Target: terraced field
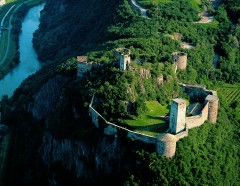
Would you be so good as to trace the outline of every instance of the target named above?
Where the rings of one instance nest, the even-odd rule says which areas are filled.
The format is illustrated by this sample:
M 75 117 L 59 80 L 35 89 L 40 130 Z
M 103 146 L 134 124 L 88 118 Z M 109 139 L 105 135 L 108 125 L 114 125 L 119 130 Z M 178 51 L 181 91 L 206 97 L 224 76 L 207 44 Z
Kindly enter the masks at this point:
M 229 104 L 233 102 L 234 101 L 240 101 L 240 85 L 224 85 L 216 90 L 218 90 L 219 97 L 220 96 Z

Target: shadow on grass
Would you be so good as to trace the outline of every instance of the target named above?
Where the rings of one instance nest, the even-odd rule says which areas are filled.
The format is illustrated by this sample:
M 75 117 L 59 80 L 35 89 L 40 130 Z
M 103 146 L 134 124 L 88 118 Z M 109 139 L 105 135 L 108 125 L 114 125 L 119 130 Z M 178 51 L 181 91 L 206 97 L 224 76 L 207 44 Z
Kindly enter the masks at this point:
M 157 133 L 162 133 L 166 131 L 169 127 L 169 125 L 166 121 L 166 123 L 162 123 L 156 124 L 145 126 L 136 126 L 132 127 L 134 131 L 135 130 L 142 131 L 147 131 Z
M 159 116 L 155 116 L 147 115 L 145 116 L 149 119 L 159 120 L 164 122 L 162 123 L 166 122 L 164 118 Z

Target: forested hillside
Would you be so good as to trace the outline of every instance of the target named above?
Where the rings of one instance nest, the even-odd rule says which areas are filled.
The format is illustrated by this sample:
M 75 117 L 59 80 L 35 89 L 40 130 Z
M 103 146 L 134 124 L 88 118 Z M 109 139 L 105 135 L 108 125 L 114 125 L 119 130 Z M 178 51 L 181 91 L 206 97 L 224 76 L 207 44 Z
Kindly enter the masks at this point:
M 240 31 L 236 16 L 240 15 L 239 9 L 240 1 L 224 0 L 220 6 L 214 7 L 207 3 L 215 21 L 205 24 L 196 23 L 200 18 L 198 14 L 203 7 L 192 7 L 192 1 L 180 0 L 147 4 L 149 18 L 141 17 L 137 11 L 133 11 L 127 0 L 78 0 L 47 0 L 46 5 L 41 14 L 41 22 L 40 27 L 34 35 L 34 45 L 40 58 L 45 64 L 43 69 L 27 79 L 16 91 L 11 99 L 5 98 L 1 101 L 3 120 L 10 128 L 12 136 L 4 181 L 5 185 L 97 185 L 101 183 L 108 185 L 214 185 L 240 185 L 239 167 L 240 163 L 239 118 L 240 103 L 237 97 L 240 80 L 240 55 L 239 51 Z M 107 137 L 93 127 L 87 113 L 89 103 L 94 91 L 101 104 L 99 109 L 104 116 L 111 121 L 120 122 L 126 118 L 133 118 L 146 111 L 145 101 L 156 100 L 163 105 L 167 106 L 173 98 L 186 96 L 179 88 L 178 82 L 193 84 L 202 84 L 213 90 L 217 90 L 220 100 L 220 106 L 217 124 L 213 124 L 206 122 L 202 127 L 193 129 L 189 132 L 189 136 L 178 141 L 176 155 L 171 160 L 157 155 L 154 148 L 131 140 L 123 140 Z M 121 71 L 113 65 L 114 59 L 114 50 L 120 47 L 130 48 L 134 71 Z M 86 55 L 89 59 L 101 64 L 101 68 L 94 69 L 90 76 L 86 76 L 78 81 L 76 77 L 76 55 Z M 188 54 L 187 70 L 174 73 L 173 62 L 171 54 L 176 51 L 182 51 Z M 67 144 L 65 148 L 73 146 L 70 158 L 66 155 L 58 160 L 62 144 Z M 192 49 L 182 48 L 182 42 L 190 44 Z M 47 150 L 55 152 L 53 148 L 58 149 L 56 154 L 47 155 Z M 215 67 L 212 60 L 218 55 L 217 65 Z M 157 77 L 163 77 L 163 82 L 157 84 Z M 69 165 L 72 160 L 75 163 L 81 160 L 82 164 Z M 46 145 L 53 138 L 54 144 L 50 147 Z M 82 152 L 75 160 L 74 154 Z M 181 39 L 173 38 L 177 33 Z M 145 69 L 144 73 L 140 73 L 141 69 Z

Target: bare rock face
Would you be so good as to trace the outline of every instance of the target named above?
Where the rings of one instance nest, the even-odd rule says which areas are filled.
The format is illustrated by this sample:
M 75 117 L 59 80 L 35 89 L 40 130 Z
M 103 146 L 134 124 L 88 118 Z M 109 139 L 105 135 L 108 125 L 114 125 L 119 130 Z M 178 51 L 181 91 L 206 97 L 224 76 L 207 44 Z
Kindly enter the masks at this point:
M 164 79 L 163 80 L 163 75 L 162 75 L 158 77 L 157 78 L 157 84 L 160 85 L 162 84 Z
M 140 77 L 143 78 L 150 79 L 151 77 L 151 75 L 150 70 L 142 68 L 139 69 L 140 75 Z
M 62 166 L 68 170 L 74 170 L 75 173 L 77 177 L 87 177 L 91 174 L 90 173 L 86 167 L 88 166 L 87 164 L 91 156 L 90 157 L 91 152 L 91 148 L 85 143 L 78 141 L 67 139 L 55 139 L 51 134 L 47 133 L 43 136 L 42 144 L 39 150 L 40 153 L 42 157 L 44 163 L 49 167 L 51 167 L 54 163 L 55 162 L 61 162 Z
M 97 177 L 104 176 L 108 176 L 125 167 L 127 171 L 133 162 L 134 163 L 129 155 L 127 160 L 125 149 L 121 144 L 118 138 L 110 137 L 104 135 L 99 137 L 94 143 L 90 143 L 85 141 L 78 140 L 64 139 L 57 139 L 53 137 L 50 133 L 45 133 L 42 139 L 42 143 L 39 149 L 39 152 L 44 162 L 50 170 L 56 161 L 61 164 L 63 168 L 74 173 L 76 177 L 87 179 L 93 179 Z
M 5 124 L 0 124 L 0 136 L 2 136 L 8 133 L 9 130 L 8 126 L 4 125 Z
M 130 96 L 132 102 L 135 102 L 136 99 L 134 94 L 134 90 L 129 86 L 127 89 L 127 92 Z
M 55 107 L 61 99 L 62 92 L 64 85 L 67 80 L 67 78 L 63 76 L 55 76 L 55 77 L 51 79 L 44 84 L 39 91 L 33 98 L 33 102 L 31 102 L 28 106 L 28 111 L 31 112 L 34 118 L 39 120 L 42 119 L 46 119 L 50 113 L 54 110 Z

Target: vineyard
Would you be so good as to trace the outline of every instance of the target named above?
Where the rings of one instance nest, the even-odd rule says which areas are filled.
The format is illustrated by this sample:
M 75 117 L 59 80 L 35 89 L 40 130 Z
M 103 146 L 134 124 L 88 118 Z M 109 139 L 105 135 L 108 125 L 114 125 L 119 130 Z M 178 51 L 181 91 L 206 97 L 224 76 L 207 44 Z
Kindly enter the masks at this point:
M 217 89 L 218 93 L 219 96 L 223 99 L 229 104 L 235 101 L 240 101 L 240 85 L 223 85 L 222 87 Z

